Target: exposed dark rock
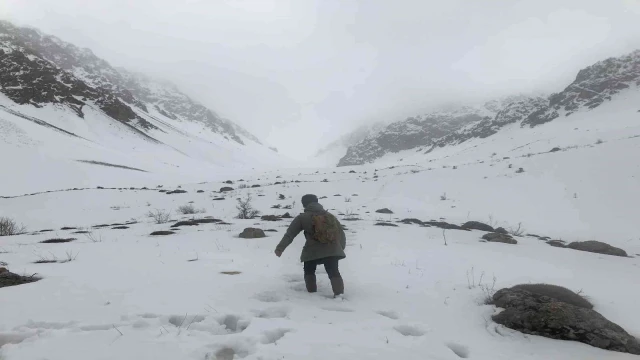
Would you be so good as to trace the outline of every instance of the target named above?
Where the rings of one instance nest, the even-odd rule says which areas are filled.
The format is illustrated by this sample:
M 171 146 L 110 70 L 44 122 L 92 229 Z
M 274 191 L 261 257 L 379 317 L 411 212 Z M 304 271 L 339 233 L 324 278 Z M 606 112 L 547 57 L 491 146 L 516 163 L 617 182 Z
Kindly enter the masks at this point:
M 519 242 L 509 235 L 496 233 L 488 233 L 484 235 L 483 234 L 482 239 L 483 239 L 490 242 L 497 242 L 509 244 L 516 244 Z
M 627 253 L 623 250 L 619 248 L 615 247 L 603 242 L 596 241 L 590 240 L 592 241 L 576 242 L 572 242 L 566 247 L 576 250 L 602 254 L 623 257 L 627 257 Z
M 608 320 L 596 311 L 587 308 L 583 308 L 551 297 L 516 288 L 498 290 L 493 297 L 493 305 L 506 309 L 492 317 L 494 321 L 512 329 L 528 334 L 542 336 L 555 339 L 576 341 L 588 344 L 592 346 L 604 349 L 640 355 L 640 345 L 638 341 L 618 325 Z
M 281 219 L 281 218 L 275 215 L 263 215 L 261 218 L 261 220 L 266 221 L 280 221 Z
M 113 229 L 129 229 L 129 227 L 127 226 L 117 226 L 115 227 L 111 228 Z
M 79 231 L 71 232 L 74 234 L 86 234 L 90 233 L 90 231 L 82 230 L 83 231 Z
M 176 190 L 166 192 L 166 194 L 178 194 L 187 193 L 187 191 L 185 190 L 180 189 L 176 189 Z
M 277 232 L 277 230 L 273 229 L 268 229 L 263 231 L 267 232 Z
M 0 288 L 4 287 L 13 286 L 34 282 L 40 280 L 40 278 L 36 277 L 35 274 L 32 276 L 23 276 L 13 273 L 9 271 L 4 267 L 0 267 Z
M 155 236 L 162 236 L 175 234 L 175 232 L 174 231 L 162 230 L 160 231 L 155 231 L 151 233 L 150 234 L 150 235 Z
M 525 290 L 535 294 L 546 296 L 553 298 L 556 300 L 571 304 L 586 309 L 593 309 L 593 305 L 584 297 L 564 287 L 548 284 L 541 283 L 537 284 L 522 284 L 513 286 L 511 289 Z
M 508 234 L 508 231 L 502 227 L 499 227 L 494 230 L 495 233 L 504 234 Z
M 205 218 L 201 219 L 198 219 L 188 220 L 197 224 L 218 223 L 223 222 L 223 221 L 218 219 L 212 218 Z
M 223 197 L 217 197 L 212 199 L 214 201 L 221 201 L 226 199 Z
M 393 214 L 393 210 L 392 212 L 391 210 L 387 208 L 382 208 L 384 209 L 379 209 L 375 211 L 376 213 L 389 214 Z
M 63 227 L 59 230 L 75 230 L 78 228 L 74 227 Z
M 280 218 L 286 219 L 290 219 L 294 217 L 292 216 L 291 216 L 289 212 L 286 212 L 286 213 L 280 216 Z
M 266 237 L 266 235 L 262 229 L 256 228 L 245 228 L 241 234 L 240 233 L 238 237 L 247 239 L 260 238 Z
M 422 224 L 424 225 L 428 225 L 444 229 L 457 230 L 461 230 L 470 231 L 467 229 L 465 229 L 460 226 L 442 221 L 427 221 Z
M 379 226 L 395 227 L 398 227 L 398 225 L 396 224 L 385 222 L 379 222 L 374 225 Z
M 197 190 L 197 193 L 203 193 L 206 191 L 202 190 Z
M 42 241 L 40 242 L 43 243 L 65 243 L 77 240 L 76 238 L 53 238 L 55 239 L 50 239 Z
M 399 221 L 398 222 L 406 224 L 414 224 L 423 225 L 424 223 L 424 222 L 418 219 L 412 218 L 406 218 Z
M 550 240 L 546 242 L 546 243 L 552 246 L 557 247 L 563 248 L 567 247 L 564 241 L 560 240 Z
M 549 152 L 556 152 L 561 151 L 561 148 L 557 147 L 552 148 Z
M 492 226 L 476 221 L 469 221 L 465 223 L 464 223 L 461 227 L 465 229 L 476 230 L 492 232 L 494 232 L 494 228 Z
M 257 188 L 262 186 L 258 184 L 257 184 L 255 184 L 250 187 L 252 188 Z
M 231 187 L 222 187 L 219 192 L 225 192 L 232 191 L 235 189 Z
M 189 220 L 185 220 L 187 221 L 179 221 L 172 225 L 171 227 L 189 226 L 198 226 L 199 224 L 195 221 Z

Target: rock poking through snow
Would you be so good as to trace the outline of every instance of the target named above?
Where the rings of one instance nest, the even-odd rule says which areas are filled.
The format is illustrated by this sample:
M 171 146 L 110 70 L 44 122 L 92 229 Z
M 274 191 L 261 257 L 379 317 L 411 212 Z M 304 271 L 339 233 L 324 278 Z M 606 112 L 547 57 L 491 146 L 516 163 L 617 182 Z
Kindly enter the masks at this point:
M 596 241 L 590 240 L 592 241 L 574 242 L 571 243 L 566 247 L 576 250 L 602 254 L 623 257 L 627 257 L 627 253 L 623 250 L 619 248 L 615 247 L 603 242 Z
M 265 232 L 261 229 L 255 228 L 245 228 L 241 234 L 239 234 L 240 239 L 241 238 L 249 239 L 256 238 L 261 238 L 266 237 L 266 236 Z
M 493 304 L 505 310 L 493 316 L 494 321 L 507 327 L 528 334 L 537 335 L 555 339 L 576 341 L 588 344 L 598 348 L 640 355 L 640 342 L 616 324 L 608 320 L 596 311 L 579 307 L 547 296 L 533 293 L 525 290 L 512 288 L 499 290 L 493 297 Z
M 491 232 L 495 231 L 493 227 L 484 223 L 476 221 L 469 221 L 465 223 L 464 223 L 461 227 L 465 229 L 476 230 Z
M 499 242 L 509 244 L 516 244 L 519 242 L 509 235 L 496 233 L 488 233 L 484 235 L 483 234 L 482 239 L 483 239 L 490 242 Z

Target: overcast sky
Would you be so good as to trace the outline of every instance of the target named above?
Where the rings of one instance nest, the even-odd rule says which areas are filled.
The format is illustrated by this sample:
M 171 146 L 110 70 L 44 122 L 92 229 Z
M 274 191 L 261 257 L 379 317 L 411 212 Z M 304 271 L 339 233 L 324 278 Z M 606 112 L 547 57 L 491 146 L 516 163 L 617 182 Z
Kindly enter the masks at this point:
M 640 0 L 415 0 L 98 0 L 0 0 L 0 17 L 22 25 L 30 25 L 80 46 L 89 48 L 112 64 L 166 78 L 222 115 L 240 124 L 283 153 L 299 158 L 311 155 L 320 147 L 365 121 L 398 120 L 444 101 L 506 95 L 513 92 L 558 91 L 572 81 L 579 69 L 607 57 L 620 55 L 640 48 Z

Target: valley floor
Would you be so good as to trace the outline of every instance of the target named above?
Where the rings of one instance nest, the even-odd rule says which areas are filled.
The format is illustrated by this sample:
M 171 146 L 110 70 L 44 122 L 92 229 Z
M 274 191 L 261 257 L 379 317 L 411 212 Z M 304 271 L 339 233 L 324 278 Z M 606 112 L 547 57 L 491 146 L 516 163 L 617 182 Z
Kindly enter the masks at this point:
M 553 283 L 586 294 L 600 313 L 638 337 L 640 333 L 640 320 L 637 315 L 639 257 L 622 258 L 553 247 L 532 236 L 517 237 L 518 245 L 479 242 L 483 232 L 446 230 L 395 223 L 402 218 L 444 219 L 458 224 L 467 220 L 489 221 L 487 214 L 476 213 L 472 199 L 456 199 L 455 190 L 449 190 L 453 199 L 439 200 L 441 192 L 459 187 L 448 176 L 461 176 L 450 169 L 414 172 L 409 168 L 377 170 L 364 167 L 351 174 L 348 169 L 328 169 L 300 174 L 298 170 L 257 174 L 245 181 L 262 186 L 218 194 L 222 183 L 184 184 L 185 193 L 167 195 L 159 190 L 91 189 L 0 199 L 0 216 L 9 216 L 28 226 L 29 234 L 0 238 L 0 258 L 12 272 L 43 277 L 38 282 L 0 289 L 0 356 L 3 360 L 148 359 L 390 359 L 636 359 L 634 355 L 606 351 L 576 342 L 558 341 L 514 332 L 490 320 L 496 308 L 482 304 L 488 292 L 520 283 Z M 299 256 L 303 241 L 301 234 L 280 259 L 272 254 L 289 221 L 235 220 L 235 199 L 252 193 L 255 208 L 266 214 L 300 213 L 299 198 L 306 192 L 328 197 L 320 202 L 337 214 L 347 228 L 347 258 L 340 264 L 346 287 L 345 299 L 333 299 L 328 280 L 320 269 L 318 294 L 306 293 Z M 171 210 L 173 220 L 210 216 L 230 223 L 180 227 L 173 235 L 151 237 L 150 232 L 169 229 L 171 224 L 156 224 L 145 214 L 154 209 Z M 558 212 L 549 227 L 532 218 L 521 218 L 531 233 L 558 238 L 559 229 L 576 213 Z M 629 226 L 619 237 L 602 239 L 634 256 L 640 253 L 640 241 Z M 485 204 L 487 210 L 498 209 L 494 225 L 509 227 L 517 225 L 499 209 L 508 208 L 509 198 L 499 204 Z M 241 239 L 236 235 L 249 226 L 275 230 L 262 239 Z M 498 198 L 499 192 L 490 193 L 499 176 L 476 188 L 483 198 Z M 205 213 L 179 216 L 175 209 L 190 202 Z M 535 192 L 529 203 L 515 213 L 536 213 Z M 65 243 L 42 244 L 42 240 L 73 237 L 77 240 Z M 523 177 L 514 186 L 534 186 L 535 182 Z M 558 199 L 551 207 L 565 207 L 570 198 Z M 395 214 L 378 214 L 374 210 L 388 206 Z M 375 226 L 379 221 L 394 222 L 398 227 Z M 567 241 L 586 239 L 579 235 L 562 237 Z M 274 205 L 291 205 L 292 209 L 270 209 Z M 604 226 L 595 233 L 606 233 Z

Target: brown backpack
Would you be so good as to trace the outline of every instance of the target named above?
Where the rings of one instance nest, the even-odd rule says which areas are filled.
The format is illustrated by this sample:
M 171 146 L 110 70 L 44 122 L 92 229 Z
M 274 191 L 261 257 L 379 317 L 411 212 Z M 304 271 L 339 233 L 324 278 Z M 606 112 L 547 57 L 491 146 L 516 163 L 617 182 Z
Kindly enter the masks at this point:
M 312 215 L 312 221 L 313 233 L 312 238 L 317 241 L 321 243 L 328 244 L 332 244 L 339 241 L 340 231 L 340 224 L 336 217 L 328 212 L 318 215 Z

